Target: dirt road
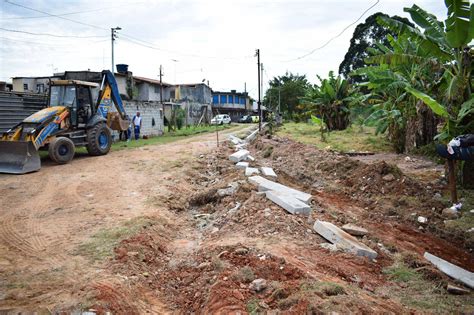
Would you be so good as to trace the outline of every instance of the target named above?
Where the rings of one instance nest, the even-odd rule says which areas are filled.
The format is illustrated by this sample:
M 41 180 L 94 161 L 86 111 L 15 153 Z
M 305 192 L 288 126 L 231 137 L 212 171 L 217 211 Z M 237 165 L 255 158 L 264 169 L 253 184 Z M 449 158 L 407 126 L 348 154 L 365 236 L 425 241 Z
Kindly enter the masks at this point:
M 116 280 L 105 268 L 100 260 L 91 262 L 78 248 L 98 231 L 117 226 L 131 219 L 159 213 L 165 220 L 168 212 L 153 200 L 153 196 L 164 196 L 184 187 L 177 187 L 175 182 L 191 168 L 196 157 L 215 148 L 215 134 L 207 134 L 164 145 L 146 146 L 136 149 L 117 151 L 101 157 L 76 157 L 71 164 L 55 165 L 48 161 L 44 162 L 41 171 L 21 176 L 0 175 L 0 310 L 51 310 L 72 307 L 83 301 L 88 293 L 85 289 L 94 284 L 106 285 Z M 220 133 L 220 137 L 243 128 L 239 126 Z

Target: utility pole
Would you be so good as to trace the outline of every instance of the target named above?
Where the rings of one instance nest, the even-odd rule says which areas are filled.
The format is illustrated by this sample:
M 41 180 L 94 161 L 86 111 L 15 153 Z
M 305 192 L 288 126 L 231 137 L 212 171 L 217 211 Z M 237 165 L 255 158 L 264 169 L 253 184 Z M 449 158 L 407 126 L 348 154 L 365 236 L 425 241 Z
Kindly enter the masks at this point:
M 160 101 L 162 109 L 162 113 L 163 117 L 162 116 L 163 126 L 163 131 L 164 131 L 165 113 L 165 109 L 163 101 L 163 93 L 162 76 L 163 76 L 162 65 L 160 65 L 159 69 L 160 87 Z M 169 122 L 168 123 L 169 125 Z
M 259 131 L 261 131 L 261 84 L 260 86 L 261 78 L 260 55 L 260 51 L 258 48 L 256 51 L 258 70 L 258 105 L 259 123 Z
M 114 67 L 115 69 L 114 58 L 114 43 L 117 37 L 116 31 L 121 30 L 121 28 L 117 26 L 118 27 L 112 28 L 111 29 L 111 45 L 112 65 L 112 69 L 111 70 L 113 76 L 115 72 Z
M 280 105 L 281 99 L 281 82 L 279 79 L 279 86 L 278 93 L 279 91 L 278 100 L 278 114 L 280 114 L 280 109 L 281 111 L 280 107 L 281 103 Z

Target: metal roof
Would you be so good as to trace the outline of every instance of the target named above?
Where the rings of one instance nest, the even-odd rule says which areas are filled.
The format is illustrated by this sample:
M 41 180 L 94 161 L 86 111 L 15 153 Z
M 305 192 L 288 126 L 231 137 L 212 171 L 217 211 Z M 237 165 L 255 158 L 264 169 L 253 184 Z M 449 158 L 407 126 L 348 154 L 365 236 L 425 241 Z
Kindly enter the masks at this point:
M 84 81 L 78 80 L 52 80 L 51 83 L 51 85 L 80 85 L 94 87 L 99 87 L 99 84 L 97 83 Z

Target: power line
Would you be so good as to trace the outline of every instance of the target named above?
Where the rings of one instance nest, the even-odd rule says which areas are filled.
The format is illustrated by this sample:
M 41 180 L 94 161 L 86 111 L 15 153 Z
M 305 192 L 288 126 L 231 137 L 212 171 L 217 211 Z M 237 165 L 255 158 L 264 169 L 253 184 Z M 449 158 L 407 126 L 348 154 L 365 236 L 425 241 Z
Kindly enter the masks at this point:
M 316 48 L 309 52 L 301 56 L 294 59 L 287 60 L 287 62 L 303 59 L 304 58 L 325 47 L 335 39 L 339 37 L 349 28 L 353 25 L 357 23 L 366 13 L 377 5 L 380 1 L 381 0 L 376 0 L 376 2 L 368 8 L 353 22 L 345 27 L 340 33 L 335 36 L 331 38 L 325 43 L 321 46 Z
M 85 13 L 96 12 L 106 10 L 123 7 L 126 6 L 135 5 L 138 3 L 135 3 L 131 4 L 127 4 L 119 6 L 107 7 L 96 9 L 87 10 L 81 11 L 71 12 L 59 14 L 57 14 L 53 17 L 65 16 L 74 15 Z M 4 18 L 0 19 L 5 21 L 8 20 L 33 19 L 34 19 L 50 17 L 50 15 L 42 15 L 40 16 L 32 16 L 20 17 Z M 10 2 L 10 4 L 14 4 L 12 3 Z
M 0 27 L 0 30 L 6 31 L 8 32 L 21 33 L 38 36 L 46 36 L 62 38 L 104 38 L 108 36 L 86 36 L 66 35 L 59 35 L 47 33 L 37 33 L 19 30 L 9 29 L 4 28 Z

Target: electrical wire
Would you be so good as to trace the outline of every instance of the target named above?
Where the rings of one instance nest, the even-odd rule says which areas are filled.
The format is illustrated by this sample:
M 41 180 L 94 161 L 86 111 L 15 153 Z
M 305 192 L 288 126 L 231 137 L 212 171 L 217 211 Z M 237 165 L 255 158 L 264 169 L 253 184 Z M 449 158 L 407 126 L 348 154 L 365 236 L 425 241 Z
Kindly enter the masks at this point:
M 339 33 L 335 36 L 331 38 L 325 43 L 321 46 L 316 48 L 305 54 L 296 58 L 285 61 L 288 62 L 299 60 L 307 57 L 311 55 L 315 52 L 322 49 L 328 45 L 335 39 L 336 39 L 342 35 L 346 30 L 355 24 L 369 11 L 377 5 L 380 1 L 381 0 L 375 0 L 377 1 L 373 4 L 362 13 L 355 21 L 348 25 Z
M 61 38 L 104 38 L 109 36 L 96 36 L 98 35 L 92 36 L 86 36 L 66 35 L 59 35 L 47 33 L 37 33 L 26 31 L 11 29 L 0 27 L 0 30 L 6 31 L 8 32 L 21 33 L 38 36 L 47 36 Z

